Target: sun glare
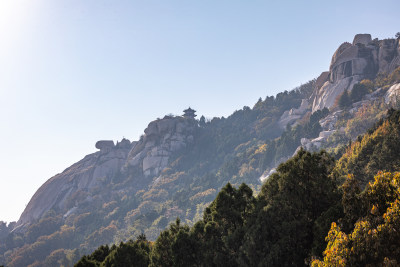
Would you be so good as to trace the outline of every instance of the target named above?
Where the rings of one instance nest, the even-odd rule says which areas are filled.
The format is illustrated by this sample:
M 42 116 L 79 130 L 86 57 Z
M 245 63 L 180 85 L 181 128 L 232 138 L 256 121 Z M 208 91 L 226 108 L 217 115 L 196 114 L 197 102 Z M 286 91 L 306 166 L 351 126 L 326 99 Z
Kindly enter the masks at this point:
M 0 26 L 3 28 L 7 28 L 11 26 L 10 24 L 15 20 L 18 15 L 18 9 L 20 9 L 23 3 L 23 1 L 8 0 L 0 0 Z
M 34 4 L 26 0 L 0 0 L 0 37 L 3 41 L 13 37 L 18 34 L 23 27 L 29 14 L 32 10 Z

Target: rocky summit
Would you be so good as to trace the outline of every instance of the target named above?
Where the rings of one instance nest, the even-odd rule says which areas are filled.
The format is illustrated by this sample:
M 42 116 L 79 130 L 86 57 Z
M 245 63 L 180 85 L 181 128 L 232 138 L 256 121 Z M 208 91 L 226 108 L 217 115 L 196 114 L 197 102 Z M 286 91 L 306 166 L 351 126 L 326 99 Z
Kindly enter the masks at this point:
M 132 148 L 127 158 L 127 167 L 134 167 L 141 166 L 144 176 L 157 175 L 168 165 L 170 156 L 175 152 L 185 148 L 194 141 L 194 134 L 197 125 L 193 119 L 188 119 L 184 117 L 168 117 L 168 116 L 163 119 L 151 122 L 145 130 L 145 134 L 141 140 Z
M 390 73 L 400 65 L 400 52 L 399 39 L 388 39 L 382 40 L 372 39 L 370 34 L 357 34 L 352 43 L 345 42 L 338 48 L 332 57 L 329 72 L 323 72 L 317 80 L 317 89 L 313 98 L 313 102 L 312 111 L 314 112 L 325 107 L 329 108 L 333 106 L 338 96 L 346 89 L 350 91 L 354 85 L 364 79 L 373 79 L 379 73 Z
M 39 188 L 32 198 L 22 214 L 14 230 L 18 232 L 18 229 L 23 231 L 24 227 L 41 218 L 50 210 L 62 211 L 66 217 L 78 211 L 79 205 L 84 205 L 93 201 L 93 197 L 98 194 L 103 184 L 108 182 L 117 174 L 123 172 L 127 172 L 129 168 L 140 168 L 145 176 L 155 176 L 168 165 L 170 156 L 174 153 L 186 147 L 194 141 L 194 133 L 198 124 L 192 118 L 166 116 L 165 118 L 151 122 L 145 130 L 145 133 L 139 141 L 131 143 L 128 139 L 124 139 L 115 145 L 113 141 L 109 140 L 101 140 L 95 143 L 95 147 L 101 151 L 86 156 L 80 161 L 68 168 L 60 174 L 55 175 Z M 79 204 L 70 201 L 78 194 L 82 194 L 83 191 L 84 199 L 79 200 Z

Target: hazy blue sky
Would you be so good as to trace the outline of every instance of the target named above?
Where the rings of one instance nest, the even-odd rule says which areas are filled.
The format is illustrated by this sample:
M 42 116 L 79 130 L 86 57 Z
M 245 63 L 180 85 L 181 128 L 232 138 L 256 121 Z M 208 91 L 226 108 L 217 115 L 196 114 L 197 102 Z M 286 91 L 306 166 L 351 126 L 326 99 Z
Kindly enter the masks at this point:
M 0 157 L 0 220 L 16 220 L 34 193 L 47 179 L 96 150 L 93 144 L 100 139 L 120 140 L 124 137 L 136 141 L 149 122 L 168 113 L 181 114 L 182 110 L 190 106 L 206 117 L 226 116 L 246 105 L 252 107 L 258 98 L 291 89 L 316 77 L 328 68 L 332 54 L 343 41 L 351 41 L 356 33 L 371 33 L 374 38 L 391 38 L 400 30 L 399 1 L 242 1 L 195 0 L 190 1 L 148 0 L 137 1 L 61 0 L 0 0 L 0 137 L 2 141 Z

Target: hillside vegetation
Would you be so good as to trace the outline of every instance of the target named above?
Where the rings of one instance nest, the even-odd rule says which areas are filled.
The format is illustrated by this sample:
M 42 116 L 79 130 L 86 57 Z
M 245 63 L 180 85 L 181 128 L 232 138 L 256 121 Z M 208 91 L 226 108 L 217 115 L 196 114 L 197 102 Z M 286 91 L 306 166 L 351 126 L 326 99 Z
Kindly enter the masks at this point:
M 372 40 L 370 34 L 355 35 L 353 44 L 343 43 L 332 57 L 330 71 L 292 90 L 259 99 L 253 107 L 244 107 L 226 118 L 195 119 L 194 110 L 188 108 L 183 116 L 169 115 L 151 122 L 140 139 L 134 142 L 124 139 L 116 145 L 111 141 L 103 140 L 95 147 L 100 149 L 48 180 L 34 195 L 18 222 L 7 224 L 0 221 L 0 263 L 9 266 L 72 266 L 75 262 L 79 266 L 128 266 L 133 264 L 145 266 L 270 266 L 300 266 L 310 264 L 329 264 L 337 257 L 339 263 L 353 264 L 362 251 L 351 252 L 353 239 L 358 234 L 357 222 L 370 221 L 371 233 L 386 223 L 390 207 L 395 207 L 396 195 L 390 196 L 385 203 L 365 197 L 385 179 L 394 186 L 381 185 L 385 188 L 396 187 L 396 171 L 400 171 L 399 146 L 399 112 L 391 108 L 399 109 L 398 95 L 400 91 L 400 39 Z M 396 251 L 391 249 L 374 257 L 375 264 L 394 263 L 398 261 Z M 368 217 L 373 206 L 380 211 L 373 217 Z M 372 57 L 377 52 L 387 53 L 387 57 Z M 335 236 L 346 237 L 347 242 L 335 240 Z M 344 250 L 336 256 L 338 242 Z M 369 184 L 376 177 L 377 185 Z M 382 175 L 379 171 L 391 172 Z
M 259 100 L 254 108 L 245 107 L 226 118 L 216 118 L 207 121 L 199 119 L 194 144 L 173 155 L 170 166 L 152 180 L 146 181 L 146 177 L 136 169 L 128 169 L 126 173 L 118 173 L 109 180 L 103 180 L 102 187 L 97 188 L 96 194 L 91 202 L 87 202 L 88 192 L 79 191 L 66 200 L 69 210 L 78 204 L 80 212 L 63 218 L 64 211 L 51 210 L 42 218 L 29 226 L 25 232 L 14 232 L 5 236 L 0 245 L 0 253 L 9 266 L 26 266 L 37 263 L 44 264 L 49 260 L 59 257 L 68 259 L 72 262 L 76 261 L 82 253 L 89 253 L 102 244 L 117 243 L 132 239 L 144 232 L 149 240 L 155 240 L 161 231 L 178 217 L 185 223 L 190 225 L 202 218 L 203 211 L 213 200 L 221 188 L 229 182 L 237 186 L 244 182 L 254 189 L 259 191 L 261 184 L 259 178 L 265 169 L 273 164 L 278 157 L 271 148 L 276 143 L 279 150 L 294 152 L 298 144 L 284 143 L 275 140 L 283 131 L 275 126 L 281 114 L 286 110 L 297 107 L 303 98 L 307 98 L 313 92 L 314 79 L 296 89 L 280 93 L 275 97 L 268 97 L 264 100 Z M 3 232 L 8 232 L 6 226 Z
M 330 114 L 327 109 L 306 114 L 300 123 L 284 130 L 274 127 L 283 111 L 300 105 L 300 101 L 311 94 L 315 81 L 311 81 L 297 89 L 258 101 L 252 109 L 246 107 L 227 118 L 215 118 L 209 121 L 200 119 L 195 144 L 175 154 L 171 164 L 146 188 L 138 190 L 136 184 L 146 179 L 134 168 L 125 173 L 118 173 L 108 182 L 103 184 L 100 194 L 90 203 L 85 204 L 86 192 L 75 194 L 69 203 L 82 203 L 79 213 L 65 218 L 56 210 L 48 212 L 46 216 L 30 226 L 25 233 L 14 232 L 6 236 L 0 248 L 9 266 L 43 265 L 55 260 L 69 265 L 79 259 L 80 255 L 94 251 L 100 244 L 127 242 L 143 234 L 151 241 L 163 236 L 162 231 L 172 222 L 180 229 L 187 229 L 188 235 L 196 229 L 205 235 L 203 237 L 197 231 L 196 241 L 204 240 L 201 246 L 212 247 L 208 242 L 217 244 L 221 251 L 212 249 L 215 259 L 200 259 L 209 262 L 232 259 L 235 264 L 252 264 L 261 259 L 272 264 L 282 257 L 281 247 L 299 246 L 299 255 L 289 257 L 298 263 L 323 250 L 324 234 L 328 231 L 331 220 L 321 216 L 339 216 L 342 211 L 337 206 L 337 188 L 330 185 L 330 191 L 322 191 L 320 196 L 311 191 L 329 187 L 316 178 L 307 185 L 300 181 L 296 188 L 294 184 L 297 178 L 290 182 L 281 179 L 304 174 L 288 174 L 301 169 L 287 170 L 289 165 L 296 166 L 303 161 L 323 161 L 325 175 L 334 183 L 342 182 L 348 173 L 354 173 L 363 188 L 378 170 L 397 171 L 398 113 L 391 111 L 389 119 L 378 124 L 362 138 L 346 149 L 346 145 L 364 129 L 350 131 L 362 117 L 369 118 L 371 126 L 384 116 L 385 104 L 380 100 L 371 102 L 352 115 L 346 108 L 336 123 L 337 127 L 346 126 L 344 131 L 338 131 L 323 145 L 338 159 L 344 151 L 344 155 L 334 166 L 332 158 L 326 153 L 315 155 L 302 151 L 279 168 L 261 188 L 260 178 L 264 172 L 289 158 L 300 145 L 302 138 L 316 138 L 321 130 L 320 121 Z M 248 201 L 246 216 L 236 222 L 233 228 L 221 230 L 211 215 L 202 215 L 208 212 L 215 213 L 216 201 L 225 190 L 236 192 Z M 278 233 L 287 227 L 288 233 L 302 227 L 305 235 L 297 241 Z M 285 208 L 280 201 L 286 202 L 295 197 L 291 192 L 298 192 L 298 200 L 308 207 L 289 206 Z M 323 207 L 314 207 L 312 203 L 326 195 L 328 199 Z M 207 240 L 207 231 L 216 231 L 220 237 L 216 241 L 214 233 L 211 240 Z M 145 242 L 152 248 L 147 256 L 151 258 L 157 246 Z M 268 247 L 268 253 L 256 251 L 259 246 Z M 282 218 L 292 218 L 292 222 L 282 225 Z M 381 160 L 381 155 L 387 155 L 387 160 Z M 320 170 L 306 170 L 311 174 Z M 316 195 L 316 199 L 302 199 Z M 278 211 L 283 212 L 279 216 L 273 213 Z M 218 226 L 215 230 L 206 225 Z M 269 245 L 264 244 L 265 240 L 271 240 Z M 180 218 L 179 226 L 174 220 Z M 112 191 L 123 192 L 116 195 Z M 294 186 L 291 190 L 285 186 Z M 313 231 L 320 231 L 318 236 Z M 375 84 L 371 90 L 376 90 Z M 124 244 L 131 245 L 133 241 Z
M 399 207 L 400 195 L 399 170 L 399 165 L 393 165 L 390 172 L 385 173 L 379 172 L 375 177 L 363 176 L 356 176 L 349 172 L 343 183 L 335 178 L 334 172 L 347 158 L 359 155 L 358 150 L 353 148 L 367 149 L 371 137 L 378 136 L 383 131 L 387 131 L 400 126 L 400 111 L 390 110 L 387 119 L 351 146 L 343 157 L 335 163 L 334 159 L 325 152 L 309 152 L 301 150 L 292 158 L 278 167 L 276 172 L 263 185 L 260 193 L 255 198 L 251 189 L 245 183 L 236 189 L 229 183 L 223 187 L 211 204 L 204 211 L 203 218 L 191 227 L 184 224 L 178 219 L 159 235 L 155 242 L 148 242 L 142 235 L 135 241 L 130 241 L 111 248 L 102 246 L 92 254 L 81 259 L 75 266 L 116 266 L 141 255 L 140 266 L 299 266 L 311 264 L 315 266 L 354 266 L 397 264 L 400 259 L 399 241 L 400 225 Z M 398 135 L 394 135 L 387 139 L 376 139 L 374 147 L 378 150 L 384 145 L 392 146 L 400 140 Z M 371 164 L 374 158 L 370 156 L 369 160 L 359 161 L 358 168 L 365 168 Z M 399 154 L 392 154 L 391 160 L 397 162 L 400 158 Z M 127 245 L 133 252 L 120 253 Z M 369 182 L 362 192 L 360 183 Z M 98 257 L 99 252 L 103 258 Z

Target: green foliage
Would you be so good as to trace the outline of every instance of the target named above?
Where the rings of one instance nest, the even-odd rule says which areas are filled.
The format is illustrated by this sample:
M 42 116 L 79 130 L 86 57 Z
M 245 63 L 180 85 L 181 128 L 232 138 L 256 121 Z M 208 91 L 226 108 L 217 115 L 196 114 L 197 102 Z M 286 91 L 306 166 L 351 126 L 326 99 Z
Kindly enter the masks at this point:
M 362 203 L 360 197 L 360 193 L 361 191 L 360 186 L 360 182 L 351 175 L 348 175 L 345 181 L 341 186 L 342 194 L 342 198 L 341 202 L 343 209 L 344 216 L 340 220 L 343 230 L 350 231 L 353 227 L 355 222 L 360 218 L 362 209 Z
M 361 83 L 357 83 L 359 84 L 355 84 L 352 89 L 349 96 L 352 103 L 357 102 L 361 100 L 362 100 L 363 96 L 369 93 L 367 86 Z
M 48 256 L 47 256 L 44 262 L 43 266 L 47 267 L 60 266 L 64 266 L 68 265 L 68 261 L 66 257 L 66 255 L 64 249 L 57 249 L 59 250 L 55 250 Z
M 311 114 L 309 118 L 301 123 L 292 128 L 288 127 L 281 135 L 280 137 L 272 141 L 267 141 L 264 148 L 260 150 L 261 146 L 256 150 L 254 150 L 253 155 L 244 154 L 243 157 L 254 163 L 253 168 L 257 168 L 264 170 L 273 166 L 278 162 L 281 162 L 283 158 L 286 158 L 294 153 L 297 148 L 301 145 L 301 138 L 316 138 L 322 130 L 319 120 L 321 120 L 329 114 L 329 110 L 326 108 L 319 110 Z M 248 179 L 247 182 L 251 182 Z
M 340 108 L 345 109 L 350 107 L 352 103 L 356 102 L 361 101 L 364 96 L 369 93 L 373 90 L 374 86 L 371 81 L 367 80 L 364 80 L 359 83 L 355 84 L 350 92 L 349 92 L 347 88 L 343 92 L 338 99 L 338 104 Z
M 109 254 L 102 263 L 101 266 L 107 267 L 118 266 L 130 266 L 147 267 L 150 263 L 149 259 L 150 249 L 149 243 L 145 240 L 137 240 L 136 242 L 120 243 L 120 245 L 113 250 Z
M 395 83 L 396 83 L 400 82 L 400 67 L 397 67 L 392 73 L 388 74 L 384 74 L 382 73 L 378 74 L 374 82 L 375 86 L 375 87 L 379 88 L 380 87 L 386 87 Z
M 201 127 L 205 127 L 206 125 L 206 121 L 204 116 L 202 115 L 200 118 L 199 122 L 199 126 Z
M 75 267 L 96 267 L 101 266 L 98 263 L 92 260 L 88 259 L 89 258 L 85 256 L 81 258 L 74 266 Z
M 325 108 L 321 110 L 317 110 L 316 112 L 312 113 L 312 114 L 309 121 L 310 125 L 313 125 L 320 122 L 318 121 L 325 117 L 329 114 L 329 109 L 325 107 Z
M 28 229 L 25 235 L 27 242 L 31 243 L 35 241 L 37 238 L 41 236 L 48 235 L 57 231 L 62 224 L 61 216 L 57 216 L 53 217 L 47 217 L 42 219 L 36 224 L 31 225 Z
M 93 252 L 88 258 L 89 259 L 98 262 L 103 262 L 108 255 L 109 255 L 111 250 L 110 249 L 108 245 L 102 245 Z
M 214 266 L 220 266 L 224 264 L 231 266 L 237 265 L 237 259 L 233 256 L 238 255 L 240 246 L 243 240 L 245 231 L 244 226 L 249 215 L 254 212 L 255 202 L 252 191 L 247 185 L 243 184 L 237 189 L 234 188 L 228 183 L 220 192 L 210 206 L 205 210 L 203 219 L 204 229 L 200 231 L 202 223 L 195 228 L 199 236 L 203 233 L 201 239 L 205 248 L 205 261 Z
M 360 210 L 355 186 L 340 188 L 348 195 L 338 198 L 335 190 L 315 175 L 325 168 L 330 171 L 332 164 L 325 157 L 305 154 L 287 164 L 287 169 L 282 169 L 262 187 L 262 193 L 255 199 L 252 191 L 259 192 L 261 188 L 259 178 L 266 169 L 270 169 L 291 156 L 299 145 L 301 138 L 316 138 L 322 129 L 318 122 L 330 112 L 326 109 L 305 116 L 298 124 L 283 131 L 276 124 L 284 111 L 298 107 L 302 100 L 312 95 L 314 80 L 298 88 L 261 99 L 252 108 L 244 107 L 226 118 L 207 120 L 203 117 L 193 123 L 196 128 L 193 144 L 170 157 L 170 165 L 152 180 L 144 176 L 141 167 L 131 168 L 102 179 L 102 184 L 91 192 L 78 192 L 67 201 L 67 207 L 63 210 L 54 210 L 52 214 L 32 225 L 25 235 L 7 232 L 6 237 L 0 237 L 0 262 L 12 266 L 27 266 L 31 264 L 61 264 L 68 266 L 84 253 L 89 253 L 102 244 L 120 243 L 106 253 L 101 249 L 98 256 L 82 258 L 79 264 L 100 265 L 114 250 L 112 261 L 126 260 L 118 257 L 127 253 L 146 259 L 147 253 L 150 264 L 164 266 L 231 266 L 266 263 L 277 263 L 278 258 L 285 257 L 282 265 L 302 262 L 313 255 L 319 255 L 325 245 L 324 238 L 332 221 L 336 220 L 343 231 L 350 231 L 360 215 L 353 212 Z M 361 151 L 355 150 L 350 159 L 341 159 L 336 170 L 341 170 L 331 177 L 345 179 L 348 173 L 354 173 L 355 181 L 361 181 L 361 188 L 380 169 L 395 170 L 400 165 L 396 159 L 397 147 L 397 130 L 387 128 L 376 141 L 370 140 L 369 148 Z M 382 116 L 382 106 L 374 106 L 352 114 L 346 111 L 337 128 L 343 127 L 344 131 L 332 136 L 332 145 L 338 159 L 343 152 L 349 140 L 363 133 Z M 374 90 L 379 83 L 387 86 L 399 78 L 400 69 L 392 75 L 383 75 L 372 81 L 362 81 L 349 96 L 350 102 L 360 100 L 365 92 Z M 150 251 L 136 247 L 126 240 L 133 238 L 142 232 L 152 240 L 157 240 L 154 244 L 148 243 Z M 80 209 L 63 218 L 64 214 L 77 205 Z M 308 180 L 304 179 L 310 170 L 316 174 Z M 183 222 L 171 222 L 178 216 Z M 292 250 L 289 246 L 299 246 L 299 250 Z M 310 162 L 314 162 L 317 167 L 308 167 Z M 259 226 L 256 222 L 268 226 Z
M 338 103 L 340 108 L 345 109 L 343 108 L 348 108 L 351 104 L 351 99 L 350 97 L 347 89 L 345 89 L 343 93 L 341 95 L 339 99 L 339 102 Z
M 346 234 L 336 223 L 333 223 L 327 237 L 328 244 L 324 254 L 323 260 L 314 260 L 311 266 L 398 266 L 400 257 L 400 193 L 400 173 L 381 173 L 375 176 L 375 181 L 370 183 L 363 193 L 359 194 L 359 198 L 363 205 L 360 211 L 360 216 L 350 233 Z
M 391 110 L 387 119 L 381 122 L 363 138 L 351 145 L 345 155 L 335 164 L 334 159 L 325 152 L 312 153 L 301 150 L 292 158 L 278 167 L 277 172 L 270 176 L 261 189 L 259 195 L 255 198 L 249 186 L 243 184 L 237 189 L 229 183 L 225 185 L 204 211 L 203 218 L 191 227 L 184 224 L 178 219 L 162 232 L 153 244 L 147 243 L 149 248 L 141 259 L 150 266 L 303 266 L 311 263 L 315 266 L 356 266 L 397 264 L 400 260 L 399 240 L 400 226 L 400 174 L 381 173 L 375 176 L 375 181 L 368 184 L 365 190 L 361 191 L 365 178 L 355 175 L 346 175 L 345 179 L 338 175 L 338 170 L 349 156 L 355 153 L 359 156 L 362 149 L 356 149 L 358 143 L 365 144 L 374 139 L 372 149 L 362 153 L 372 154 L 379 152 L 382 147 L 396 144 L 396 128 L 400 122 L 400 112 Z M 129 256 L 140 254 L 138 248 L 131 252 L 121 244 L 110 249 L 109 255 L 106 246 L 89 256 L 81 258 L 82 266 L 109 266 L 116 262 L 123 265 L 130 265 Z M 238 147 L 236 150 L 248 155 L 263 155 L 271 143 L 252 147 Z M 363 160 L 357 160 L 360 169 L 373 163 L 374 157 Z M 399 153 L 391 153 L 387 161 L 396 162 L 400 160 Z M 318 122 L 325 112 L 315 113 L 310 121 Z M 344 183 L 339 186 L 336 177 L 344 179 Z M 237 165 L 241 163 L 241 158 L 237 157 L 234 161 Z M 110 254 L 122 256 L 112 258 Z M 146 240 L 142 237 L 135 242 Z M 235 168 L 233 163 L 228 169 Z M 109 265 L 104 265 L 109 258 Z M 201 191 L 199 196 L 207 193 Z M 366 168 L 370 172 L 376 170 Z M 317 260 L 323 255 L 323 260 Z
M 237 254 L 239 248 L 244 234 L 243 227 L 246 219 L 253 210 L 255 200 L 249 187 L 243 184 L 237 189 L 234 188 L 228 183 L 220 192 L 210 206 L 205 210 L 203 218 L 192 227 L 181 226 L 179 219 L 167 229 L 160 234 L 154 245 L 151 258 L 152 266 L 197 266 L 201 265 L 208 266 L 232 266 L 236 265 L 236 259 L 231 256 Z
M 0 232 L 0 264 L 24 263 L 21 265 L 43 264 L 45 260 L 54 250 L 61 249 L 65 250 L 78 249 L 78 253 L 89 253 L 102 244 L 125 242 L 143 232 L 152 240 L 156 239 L 162 230 L 177 217 L 182 218 L 182 222 L 192 225 L 201 218 L 204 210 L 215 199 L 217 192 L 229 182 L 235 187 L 239 187 L 244 182 L 257 191 L 262 187 L 259 178 L 267 168 L 293 153 L 299 143 L 300 133 L 316 132 L 318 127 L 307 129 L 299 126 L 294 133 L 290 130 L 282 140 L 277 143 L 273 140 L 281 135 L 282 129 L 276 125 L 284 111 L 298 107 L 303 99 L 307 99 L 312 93 L 315 79 L 297 88 L 261 99 L 251 108 L 246 106 L 226 118 L 216 118 L 209 120 L 203 116 L 197 121 L 193 120 L 194 133 L 193 137 L 195 141 L 185 149 L 171 155 L 168 167 L 159 174 L 156 182 L 149 177 L 145 177 L 141 167 L 129 167 L 123 172 L 117 172 L 101 178 L 100 185 L 88 191 L 78 191 L 67 199 L 65 207 L 56 209 L 43 220 L 33 223 L 26 235 L 12 234 L 5 231 Z M 70 229 L 71 235 L 59 240 L 52 234 L 64 232 L 62 229 Z M 231 241 L 223 241 L 225 246 Z M 7 236 L 2 238 L 2 232 Z M 32 251 L 37 254 L 32 256 Z
M 186 225 L 182 226 L 178 218 L 175 223 L 171 224 L 168 229 L 162 232 L 154 243 L 151 255 L 151 262 L 150 266 L 190 266 L 196 252 L 193 245 L 194 241 L 189 235 L 190 228 Z
M 83 267 L 102 266 L 106 267 L 117 266 L 137 266 L 144 267 L 149 265 L 150 261 L 150 254 L 151 246 L 144 235 L 140 235 L 135 242 L 131 240 L 126 243 L 122 242 L 117 246 L 113 245 L 110 249 L 106 244 L 106 246 L 102 246 L 95 250 L 92 254 L 87 256 L 84 256 L 73 266 L 78 267 Z
M 398 155 L 400 155 L 400 112 L 392 110 L 388 112 L 389 118 L 377 126 L 375 131 L 370 131 L 359 140 L 356 142 L 352 143 L 352 145 L 338 162 L 333 175 L 344 180 L 344 179 L 347 174 L 353 174 L 355 178 L 361 182 L 361 186 L 364 187 L 373 177 L 378 171 L 396 171 L 400 170 L 400 159 Z
M 15 250 L 10 257 L 12 259 L 7 264 L 7 266 L 27 266 L 36 261 L 44 261 L 49 254 L 48 251 L 53 251 L 63 248 L 70 248 L 74 235 L 74 228 L 63 225 L 59 231 L 55 232 L 50 235 L 46 236 L 42 236 L 35 242 L 29 245 L 27 244 Z
M 387 109 L 384 103 L 377 101 L 372 103 L 364 105 L 358 109 L 358 110 L 353 116 L 346 119 L 345 128 L 345 134 L 348 140 L 353 140 L 357 137 L 366 133 L 370 129 L 382 118 L 386 117 Z
M 258 199 L 256 211 L 250 218 L 247 224 L 245 240 L 242 249 L 241 262 L 246 265 L 254 266 L 261 262 L 267 266 L 299 266 L 303 265 L 313 246 L 321 246 L 316 244 L 312 234 L 314 229 L 318 232 L 318 228 L 327 228 L 323 223 L 331 220 L 335 213 L 327 211 L 338 203 L 339 195 L 336 189 L 335 182 L 328 177 L 334 161 L 327 153 L 323 152 L 312 154 L 301 149 L 296 156 L 278 167 L 277 172 L 270 177 L 264 185 Z M 318 219 L 322 216 L 327 216 L 328 220 Z M 317 220 L 319 225 L 314 225 Z

